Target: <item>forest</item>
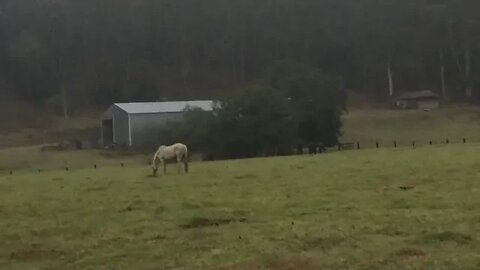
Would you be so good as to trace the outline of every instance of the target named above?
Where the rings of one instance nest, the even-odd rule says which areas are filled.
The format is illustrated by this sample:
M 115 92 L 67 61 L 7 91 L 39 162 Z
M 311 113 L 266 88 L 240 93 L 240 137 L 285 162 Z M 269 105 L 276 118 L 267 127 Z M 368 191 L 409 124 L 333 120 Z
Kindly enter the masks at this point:
M 453 101 L 476 101 L 480 96 L 480 1 L 470 0 L 246 0 L 239 1 L 198 0 L 4 0 L 0 2 L 0 99 L 19 100 L 33 105 L 58 107 L 58 112 L 67 117 L 78 109 L 102 107 L 114 102 L 189 99 L 209 99 L 255 82 L 263 77 L 270 67 L 284 60 L 293 60 L 342 78 L 346 89 L 379 100 L 385 100 L 401 92 L 429 89 L 438 93 L 443 99 Z

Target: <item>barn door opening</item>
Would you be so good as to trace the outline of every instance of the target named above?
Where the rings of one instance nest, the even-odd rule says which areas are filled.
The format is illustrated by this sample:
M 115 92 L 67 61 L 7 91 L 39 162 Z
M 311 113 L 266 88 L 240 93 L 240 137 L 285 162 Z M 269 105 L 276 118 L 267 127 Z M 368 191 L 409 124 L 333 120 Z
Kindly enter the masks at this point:
M 113 121 L 112 119 L 108 119 L 106 120 L 102 120 L 102 136 L 103 145 L 106 146 L 111 145 L 114 143 L 113 128 Z

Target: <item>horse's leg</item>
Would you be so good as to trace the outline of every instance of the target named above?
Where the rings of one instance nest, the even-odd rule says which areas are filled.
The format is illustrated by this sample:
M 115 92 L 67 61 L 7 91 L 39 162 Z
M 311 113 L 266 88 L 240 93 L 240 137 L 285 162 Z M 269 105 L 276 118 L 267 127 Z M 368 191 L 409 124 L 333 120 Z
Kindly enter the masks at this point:
M 186 156 L 184 159 L 184 167 L 185 173 L 188 173 L 188 159 Z
M 167 173 L 166 168 L 167 164 L 165 160 L 165 159 L 160 160 L 162 161 L 163 168 L 164 174 L 165 175 Z
M 188 173 L 188 165 L 189 159 L 188 150 L 186 149 L 184 154 L 183 156 L 183 160 L 185 173 Z
M 177 156 L 177 171 L 179 175 L 181 172 L 181 163 L 182 159 L 181 156 Z

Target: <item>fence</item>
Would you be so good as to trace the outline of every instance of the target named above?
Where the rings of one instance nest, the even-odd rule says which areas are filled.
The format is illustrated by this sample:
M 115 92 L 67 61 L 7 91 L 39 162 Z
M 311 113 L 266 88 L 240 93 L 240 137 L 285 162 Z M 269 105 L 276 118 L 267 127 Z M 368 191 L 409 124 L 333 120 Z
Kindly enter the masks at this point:
M 338 143 L 335 147 L 330 148 L 330 151 L 327 151 L 324 147 L 317 145 L 310 145 L 308 148 L 308 154 L 315 154 L 334 151 L 335 150 L 339 151 L 354 150 L 376 149 L 385 148 L 396 148 L 409 147 L 414 148 L 424 146 L 442 145 L 459 144 L 475 143 L 478 141 L 468 141 L 466 137 L 459 140 L 452 140 L 449 138 L 447 138 L 441 141 L 437 140 L 430 140 L 426 141 L 414 140 L 406 142 L 407 141 L 390 140 L 392 141 L 376 140 L 372 140 L 368 142 L 353 141 L 346 142 L 342 142 Z M 297 154 L 301 155 L 305 153 L 303 146 L 299 146 L 297 149 Z
M 406 148 L 404 147 L 417 148 L 423 146 L 425 146 L 459 144 L 479 143 L 480 141 L 470 141 L 465 138 L 458 140 L 451 140 L 449 137 L 441 141 L 436 140 L 420 141 L 413 140 L 409 142 L 393 140 L 389 142 L 387 142 L 380 140 L 376 140 L 363 143 L 359 141 L 355 142 L 339 142 L 336 146 L 329 149 L 318 145 L 309 145 L 307 153 L 310 154 L 316 154 L 335 151 L 360 150 L 387 148 Z M 102 164 L 99 162 L 93 161 L 91 166 L 75 166 L 71 164 L 64 163 L 56 167 L 34 169 L 34 168 L 12 169 L 6 168 L 0 169 L 0 175 L 13 175 L 22 172 L 41 173 L 49 171 L 56 171 L 61 170 L 68 172 L 75 170 L 87 169 L 112 168 L 116 167 L 121 168 L 127 167 L 128 164 L 124 161 L 115 163 L 109 162 L 106 164 Z M 296 155 L 303 155 L 305 152 L 303 146 L 298 146 Z M 142 165 L 137 162 L 131 162 L 132 167 Z

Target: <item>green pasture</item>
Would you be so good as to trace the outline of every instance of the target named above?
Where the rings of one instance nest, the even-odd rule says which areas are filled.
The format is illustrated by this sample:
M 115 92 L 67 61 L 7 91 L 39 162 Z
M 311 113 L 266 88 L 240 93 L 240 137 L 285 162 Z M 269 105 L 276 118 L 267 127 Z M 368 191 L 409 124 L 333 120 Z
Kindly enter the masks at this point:
M 175 166 L 169 166 L 169 175 L 153 178 L 146 157 L 105 157 L 99 152 L 68 152 L 42 156 L 34 150 L 19 153 L 12 149 L 0 153 L 3 170 L 0 177 L 0 269 L 18 270 L 41 269 L 152 269 L 305 269 L 480 269 L 480 144 L 459 144 L 407 148 L 336 152 L 314 156 L 302 156 L 217 162 L 192 162 L 189 174 L 177 174 Z M 70 161 L 69 171 L 56 164 Z M 94 163 L 102 164 L 96 170 L 90 166 Z M 17 168 L 11 176 L 8 172 L 13 167 Z M 119 166 L 119 162 L 126 162 L 126 167 Z

